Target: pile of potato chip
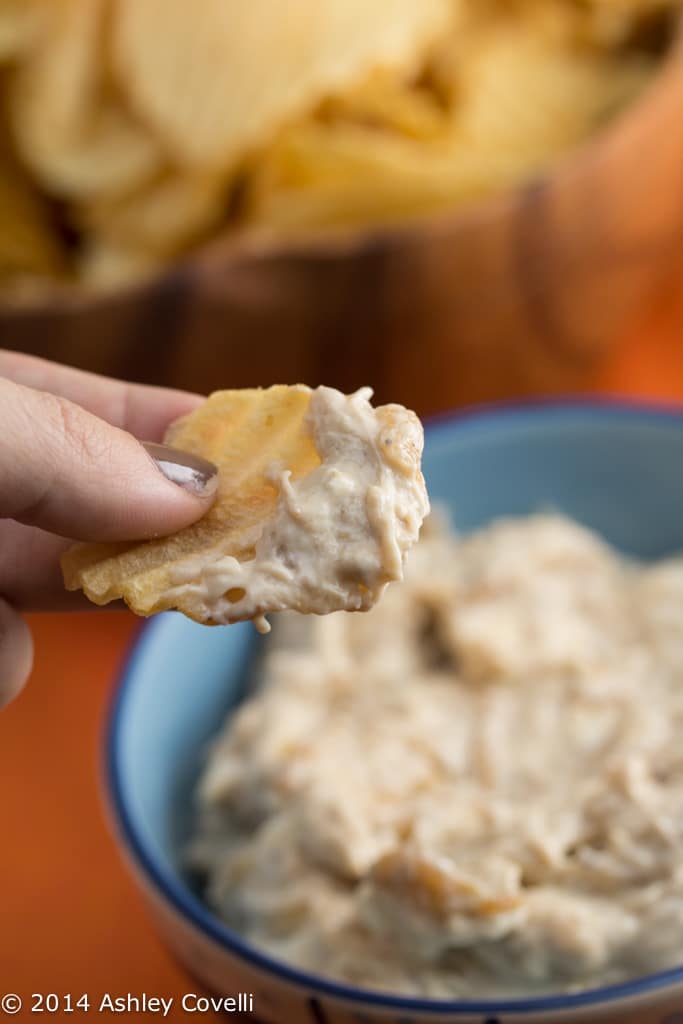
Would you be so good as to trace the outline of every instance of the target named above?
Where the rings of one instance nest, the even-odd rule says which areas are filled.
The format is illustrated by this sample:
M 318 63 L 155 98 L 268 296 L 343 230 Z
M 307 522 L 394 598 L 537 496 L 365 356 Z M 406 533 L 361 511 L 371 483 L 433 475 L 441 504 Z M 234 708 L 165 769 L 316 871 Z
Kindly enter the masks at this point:
M 218 234 L 240 238 L 255 231 L 280 236 L 332 227 L 383 223 L 453 207 L 519 182 L 577 144 L 630 102 L 651 78 L 673 35 L 679 4 L 671 0 L 287 0 L 0 0 L 1 124 L 0 137 L 0 285 L 6 293 L 32 298 L 51 285 L 75 281 L 99 289 L 139 280 Z

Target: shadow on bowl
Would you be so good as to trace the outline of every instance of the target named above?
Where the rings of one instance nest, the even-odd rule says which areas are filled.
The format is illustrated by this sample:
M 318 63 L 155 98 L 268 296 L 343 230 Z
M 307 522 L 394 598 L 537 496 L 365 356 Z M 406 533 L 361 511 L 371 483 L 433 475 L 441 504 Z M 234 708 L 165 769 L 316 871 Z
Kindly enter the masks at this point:
M 418 1024 L 441 1021 L 462 1024 L 578 1024 L 676 1024 L 683 1012 L 683 967 L 613 987 L 569 995 L 478 1002 L 414 999 L 357 989 L 296 970 L 251 947 L 206 909 L 184 871 L 182 852 L 190 828 L 191 796 L 208 742 L 242 694 L 261 643 L 249 625 L 207 629 L 169 612 L 148 625 L 134 650 L 116 696 L 109 723 L 107 745 L 107 789 L 115 833 L 168 945 L 196 978 L 218 994 L 253 993 L 256 1016 L 276 1024 Z M 450 507 L 460 531 L 470 531 L 500 515 L 522 515 L 551 505 L 597 531 L 625 553 L 651 559 L 683 548 L 683 410 L 660 411 L 629 403 L 545 404 L 490 409 L 435 422 L 428 428 L 424 465 L 431 498 Z

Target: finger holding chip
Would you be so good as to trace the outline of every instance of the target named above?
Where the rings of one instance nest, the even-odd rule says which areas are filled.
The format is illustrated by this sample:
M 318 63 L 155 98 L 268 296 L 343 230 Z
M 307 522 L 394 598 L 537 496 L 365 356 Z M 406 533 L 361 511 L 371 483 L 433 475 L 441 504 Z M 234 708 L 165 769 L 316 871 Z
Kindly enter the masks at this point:
M 216 502 L 202 520 L 172 536 L 133 545 L 80 545 L 65 555 L 62 563 L 67 589 L 81 588 L 98 605 L 122 597 L 132 609 L 143 616 L 174 607 L 197 621 L 213 625 L 252 619 L 265 631 L 265 614 L 285 610 L 322 614 L 338 610 L 365 610 L 376 602 L 388 582 L 401 578 L 404 553 L 415 542 L 429 506 L 420 466 L 423 433 L 416 416 L 399 406 L 370 407 L 368 388 L 348 397 L 330 388 L 311 389 L 301 385 L 214 393 L 203 406 L 171 427 L 166 442 L 211 460 L 220 470 Z

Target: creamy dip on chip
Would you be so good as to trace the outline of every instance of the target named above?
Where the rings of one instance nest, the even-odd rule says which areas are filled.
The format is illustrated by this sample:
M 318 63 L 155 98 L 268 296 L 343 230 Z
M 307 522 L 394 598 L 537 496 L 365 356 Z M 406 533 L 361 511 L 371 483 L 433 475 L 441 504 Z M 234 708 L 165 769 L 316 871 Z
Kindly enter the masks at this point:
M 433 522 L 409 558 L 406 579 L 366 615 L 283 619 L 269 652 L 259 688 L 229 720 L 213 746 L 198 791 L 198 820 L 190 859 L 207 877 L 207 900 L 217 913 L 255 945 L 298 967 L 361 986 L 430 997 L 484 997 L 575 989 L 618 981 L 681 963 L 683 944 L 683 559 L 645 566 L 626 561 L 584 528 L 559 516 L 541 515 L 498 523 L 460 541 Z
M 253 617 L 261 632 L 270 628 L 262 613 L 287 609 L 323 614 L 338 610 L 366 610 L 376 603 L 389 582 L 402 579 L 404 554 L 417 540 L 429 503 L 420 467 L 424 433 L 417 415 L 399 405 L 370 406 L 371 389 L 364 388 L 349 396 L 329 387 L 319 387 L 313 391 L 300 384 L 297 389 L 311 393 L 306 423 L 321 461 L 319 466 L 294 482 L 289 471 L 274 461 L 266 474 L 279 493 L 277 505 L 255 542 L 255 557 L 247 562 L 217 551 L 182 560 L 172 570 L 173 587 L 167 590 L 163 599 L 171 601 L 190 593 L 203 620 L 218 623 Z

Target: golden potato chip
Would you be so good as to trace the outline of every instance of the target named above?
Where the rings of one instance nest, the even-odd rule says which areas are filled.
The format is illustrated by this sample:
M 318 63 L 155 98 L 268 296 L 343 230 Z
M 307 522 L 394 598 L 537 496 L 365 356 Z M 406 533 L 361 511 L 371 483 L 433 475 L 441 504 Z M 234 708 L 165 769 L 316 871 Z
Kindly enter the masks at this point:
M 395 130 L 398 134 L 414 139 L 431 139 L 443 132 L 445 113 L 433 92 L 393 69 L 377 68 L 356 87 L 326 100 L 318 110 L 319 120 L 335 123 L 341 120 L 366 127 Z
M 163 269 L 167 262 L 165 258 L 146 251 L 100 237 L 92 236 L 87 238 L 76 256 L 76 267 L 79 278 L 85 285 L 103 292 L 141 283 Z
M 414 217 L 429 211 L 440 209 L 482 193 L 487 187 L 487 166 L 482 160 L 465 151 L 456 158 L 450 145 L 441 140 L 429 145 L 355 124 L 339 123 L 333 125 L 306 122 L 287 130 L 252 175 L 245 193 L 243 215 L 246 223 L 284 233 L 298 233 L 321 227 L 353 226 Z
M 171 427 L 167 442 L 213 461 L 219 468 L 219 491 L 214 505 L 201 521 L 169 537 L 135 544 L 81 545 L 65 555 L 62 564 L 67 588 L 81 588 L 98 605 L 122 597 L 136 613 L 144 615 L 175 607 L 201 623 L 218 624 L 252 618 L 266 630 L 265 613 L 290 609 L 321 614 L 337 610 L 364 610 L 374 604 L 389 581 L 401 578 L 404 552 L 416 541 L 429 505 L 420 468 L 422 429 L 416 416 L 399 406 L 370 407 L 370 388 L 346 397 L 332 388 L 311 389 L 301 386 L 214 393 L 203 406 Z
M 575 51 L 562 44 L 551 46 L 546 38 L 527 32 L 524 25 L 502 22 L 473 40 L 467 56 L 462 55 L 460 98 L 455 117 L 455 129 L 461 142 L 475 151 L 493 153 L 502 150 L 515 154 L 528 169 L 541 166 L 550 158 L 576 145 L 603 119 L 640 90 L 652 72 L 652 63 L 642 58 L 623 59 L 617 62 L 598 54 Z
M 107 0 L 57 0 L 47 5 L 47 16 L 41 21 L 40 32 L 17 69 L 8 95 L 8 114 L 21 156 L 46 188 L 60 196 L 71 198 L 120 195 L 148 180 L 161 166 L 163 155 L 156 141 L 149 132 L 135 122 L 108 82 L 103 37 L 106 30 Z
M 25 284 L 41 277 L 56 278 L 66 273 L 66 258 L 48 204 L 35 188 L 17 163 L 6 140 L 0 139 L 0 281 L 15 288 L 19 284 Z
M 303 426 L 310 399 L 309 390 L 281 386 L 268 389 L 217 392 L 195 412 L 175 423 L 167 433 L 166 442 L 210 460 L 220 468 L 219 491 L 214 507 L 197 523 L 172 536 L 135 545 L 82 545 L 67 553 L 62 563 L 68 589 L 82 587 L 90 599 L 99 605 L 121 597 L 139 614 L 145 615 L 176 606 L 175 600 L 163 596 L 173 588 L 173 567 L 204 552 L 210 555 L 220 550 L 244 562 L 254 556 L 256 539 L 265 521 L 273 514 L 278 498 L 277 487 L 265 477 L 267 468 L 275 460 L 284 462 L 295 479 L 314 468 L 320 461 L 314 446 Z M 192 600 L 179 602 L 182 611 L 200 619 Z
M 89 234 L 102 242 L 161 257 L 172 257 L 216 228 L 224 220 L 228 206 L 231 182 L 223 176 L 173 171 L 168 170 L 147 185 L 129 195 L 92 204 L 84 208 L 79 220 Z
M 387 70 L 374 73 L 345 95 L 324 102 L 315 114 L 287 126 L 253 164 L 245 192 L 244 221 L 280 233 L 309 232 L 317 227 L 355 226 L 403 219 L 461 204 L 520 181 L 584 139 L 593 128 L 636 95 L 654 70 L 650 59 L 623 55 L 618 60 L 579 45 L 579 29 L 585 14 L 561 0 L 486 0 L 480 5 L 457 5 L 451 30 L 431 53 L 421 76 L 416 81 Z
M 617 49 L 634 37 L 637 37 L 640 30 L 649 24 L 653 25 L 656 19 L 661 24 L 662 15 L 671 14 L 671 28 L 675 16 L 680 15 L 680 0 L 590 0 L 584 11 L 586 37 L 591 41 L 603 47 Z
M 203 0 L 200 11 L 186 0 L 118 0 L 114 25 L 114 53 L 120 85 L 127 90 L 134 107 L 164 139 L 178 162 L 203 168 L 229 166 L 250 149 L 265 142 L 285 120 L 312 108 L 326 95 L 339 92 L 360 79 L 377 65 L 413 70 L 422 53 L 448 22 L 450 0 L 298 0 L 248 0 Z
M 144 279 L 210 236 L 222 231 L 292 234 L 323 228 L 383 224 L 455 207 L 522 182 L 580 143 L 639 94 L 655 71 L 683 7 L 681 0 L 370 0 L 294 0 L 289 5 L 272 0 L 202 0 L 200 11 L 184 0 L 0 0 L 0 61 L 6 61 L 0 88 L 20 156 L 40 190 L 59 200 L 62 223 L 80 239 L 71 258 L 78 276 L 93 288 L 112 288 Z M 30 265 L 29 274 L 50 276 L 63 262 L 59 244 L 51 236 L 50 211 L 32 186 L 23 229 L 8 197 L 12 190 L 25 194 L 27 183 L 19 171 L 20 184 L 0 187 L 8 212 L 4 234 L 5 266 Z
M 14 59 L 21 55 L 30 45 L 40 29 L 41 18 L 45 17 L 46 7 L 46 0 L 0 0 L 0 62 Z

